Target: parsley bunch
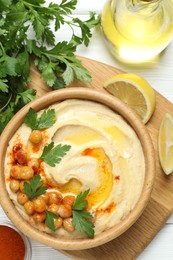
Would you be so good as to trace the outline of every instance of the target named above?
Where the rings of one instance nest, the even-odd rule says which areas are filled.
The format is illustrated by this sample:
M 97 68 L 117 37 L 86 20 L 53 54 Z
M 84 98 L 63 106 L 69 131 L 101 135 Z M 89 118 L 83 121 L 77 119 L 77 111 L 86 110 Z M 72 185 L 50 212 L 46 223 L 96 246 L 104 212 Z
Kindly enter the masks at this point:
M 34 63 L 39 70 L 44 81 L 53 89 L 60 89 L 71 83 L 76 78 L 82 81 L 89 81 L 91 78 L 90 73 L 82 66 L 80 61 L 74 56 L 77 46 L 83 43 L 87 46 L 91 35 L 91 29 L 99 23 L 99 18 L 94 13 L 90 13 L 89 19 L 85 21 L 72 17 L 72 11 L 76 9 L 77 0 L 61 0 L 60 4 L 50 3 L 47 7 L 43 5 L 46 2 L 43 0 L 0 0 L 0 133 L 7 123 L 18 110 L 36 97 L 36 93 L 34 89 L 27 89 L 27 83 L 31 80 L 29 76 L 30 68 L 30 60 L 31 54 L 34 58 Z M 64 24 L 68 25 L 72 31 L 72 35 L 70 41 L 55 42 L 55 32 L 61 28 Z M 80 35 L 75 34 L 74 27 L 80 28 Z M 52 21 L 54 24 L 54 32 L 49 28 Z M 29 31 L 32 31 L 31 36 L 27 36 Z

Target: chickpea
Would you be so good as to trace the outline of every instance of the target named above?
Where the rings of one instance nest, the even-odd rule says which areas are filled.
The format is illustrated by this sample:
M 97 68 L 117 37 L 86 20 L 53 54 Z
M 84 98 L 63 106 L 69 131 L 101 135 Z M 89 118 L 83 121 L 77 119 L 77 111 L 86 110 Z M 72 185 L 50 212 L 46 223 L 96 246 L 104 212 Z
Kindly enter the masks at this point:
M 51 204 L 48 208 L 48 210 L 56 214 L 58 214 L 58 212 L 60 205 L 55 204 Z
M 72 210 L 71 206 L 67 204 L 65 205 L 61 204 L 58 210 L 58 214 L 63 218 L 68 218 L 72 216 Z
M 36 223 L 40 223 L 44 221 L 46 218 L 46 213 L 44 212 L 40 213 L 34 213 L 33 218 Z
M 38 130 L 33 130 L 29 138 L 29 139 L 33 144 L 37 144 L 36 145 L 41 143 L 42 141 L 42 132 Z
M 41 213 L 45 211 L 46 209 L 46 204 L 43 198 L 39 197 L 33 200 L 34 206 L 34 210 L 39 213 Z
M 31 183 L 27 180 L 22 180 L 24 181 L 20 181 L 20 183 L 19 187 L 21 192 L 24 192 L 24 182 Z
M 14 178 L 15 179 L 21 179 L 21 166 L 17 165 L 13 165 L 10 170 L 10 176 Z
M 23 166 L 21 169 L 21 179 L 27 180 L 31 179 L 34 175 L 34 173 L 33 169 L 27 166 Z
M 30 158 L 28 161 L 27 165 L 31 168 L 36 172 L 38 171 L 40 164 L 38 159 L 36 158 Z
M 26 181 L 21 181 L 19 187 L 21 192 L 24 192 L 24 182 Z
M 29 199 L 29 198 L 25 193 L 21 192 L 19 192 L 17 196 L 17 200 L 19 204 L 24 205 Z
M 40 196 L 40 197 L 44 199 L 45 203 L 48 204 L 49 198 L 49 194 L 47 193 L 45 193 Z
M 20 184 L 19 180 L 18 180 L 12 179 L 14 180 L 10 180 L 10 187 L 11 191 L 15 193 L 19 190 L 19 186 Z
M 24 204 L 24 208 L 27 214 L 29 215 L 33 215 L 34 211 L 34 203 L 33 202 L 29 200 L 30 201 L 28 201 Z
M 63 225 L 64 229 L 68 232 L 73 232 L 75 229 L 72 223 L 72 218 L 65 218 L 63 221 Z
M 75 197 L 71 195 L 68 195 L 64 197 L 62 201 L 62 204 L 66 205 L 67 204 L 71 206 L 73 206 L 74 205 Z
M 49 205 L 55 203 L 56 204 L 60 204 L 62 200 L 62 195 L 60 193 L 54 192 L 50 192 L 49 195 L 49 199 L 48 203 Z
M 21 149 L 17 151 L 14 155 L 15 160 L 20 164 L 22 165 L 26 164 L 27 159 L 27 155 L 26 151 L 22 148 Z
M 60 217 L 58 217 L 58 218 L 54 220 L 55 229 L 57 229 L 61 227 L 63 222 L 62 218 Z

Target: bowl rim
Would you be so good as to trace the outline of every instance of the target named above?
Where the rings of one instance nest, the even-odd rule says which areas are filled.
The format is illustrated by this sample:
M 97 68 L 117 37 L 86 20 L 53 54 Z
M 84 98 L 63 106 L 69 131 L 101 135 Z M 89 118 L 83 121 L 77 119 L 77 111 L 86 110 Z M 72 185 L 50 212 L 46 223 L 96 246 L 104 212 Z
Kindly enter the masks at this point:
M 153 185 L 155 173 L 155 153 L 151 138 L 145 126 L 137 115 L 124 103 L 120 100 L 108 94 L 96 90 L 76 87 L 58 90 L 48 93 L 36 99 L 25 106 L 13 117 L 5 128 L 0 138 L 1 149 L 0 150 L 0 187 L 1 185 L 0 194 L 0 204 L 7 215 L 17 228 L 29 237 L 38 241 L 46 245 L 57 249 L 68 250 L 78 250 L 92 248 L 104 244 L 117 237 L 123 233 L 132 226 L 142 213 L 146 206 L 149 200 Z M 23 120 L 30 107 L 31 107 L 37 111 L 44 109 L 57 102 L 60 102 L 67 99 L 79 99 L 97 102 L 107 106 L 122 116 L 135 131 L 141 143 L 145 159 L 145 163 L 146 167 L 145 172 L 145 176 L 143 188 L 139 199 L 132 211 L 119 223 L 116 225 L 95 236 L 94 239 L 86 238 L 78 239 L 56 238 L 51 235 L 38 230 L 29 224 L 20 214 L 17 210 L 9 197 L 8 193 L 5 186 L 4 175 L 4 163 L 5 155 L 8 144 L 8 142 L 19 127 L 23 122 Z

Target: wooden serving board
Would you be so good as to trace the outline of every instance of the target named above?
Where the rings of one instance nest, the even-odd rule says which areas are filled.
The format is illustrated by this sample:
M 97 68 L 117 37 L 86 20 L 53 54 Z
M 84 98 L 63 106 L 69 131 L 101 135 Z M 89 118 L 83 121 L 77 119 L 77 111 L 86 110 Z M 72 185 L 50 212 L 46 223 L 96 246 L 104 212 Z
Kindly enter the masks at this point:
M 98 247 L 91 249 L 76 251 L 60 251 L 70 257 L 75 259 L 86 260 L 110 260 L 114 259 L 118 260 L 120 259 L 125 260 L 134 259 L 138 256 L 154 237 L 164 224 L 173 211 L 173 175 L 166 176 L 163 172 L 160 165 L 158 155 L 158 147 L 157 143 L 158 135 L 158 130 L 162 119 L 165 113 L 173 113 L 173 104 L 171 103 L 157 92 L 156 93 L 156 109 L 151 119 L 146 126 L 151 136 L 154 145 L 156 156 L 156 174 L 154 186 L 151 196 L 151 198 L 145 210 L 141 216 L 132 227 L 119 237 L 110 242 Z M 71 87 L 75 86 L 92 88 L 106 92 L 102 88 L 103 82 L 110 77 L 114 75 L 123 72 L 115 68 L 96 61 L 80 57 L 79 57 L 82 61 L 83 65 L 92 73 L 92 83 L 85 83 L 77 81 L 72 84 Z M 38 95 L 44 95 L 49 89 L 40 78 L 39 73 L 33 66 L 31 72 L 32 82 L 31 87 L 36 88 Z

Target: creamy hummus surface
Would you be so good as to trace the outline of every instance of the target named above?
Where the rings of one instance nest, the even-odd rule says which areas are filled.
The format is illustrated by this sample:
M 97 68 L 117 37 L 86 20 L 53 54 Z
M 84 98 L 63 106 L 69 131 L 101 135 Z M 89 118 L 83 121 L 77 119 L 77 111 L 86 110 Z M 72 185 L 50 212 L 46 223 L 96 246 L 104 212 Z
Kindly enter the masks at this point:
M 12 159 L 12 150 L 15 144 L 20 142 L 27 151 L 28 157 L 40 158 L 43 150 L 43 147 L 53 141 L 55 145 L 60 144 L 67 144 L 72 146 L 69 152 L 62 158 L 61 162 L 54 167 L 50 166 L 44 162 L 41 163 L 42 170 L 40 172 L 41 177 L 48 182 L 51 190 L 57 190 L 61 192 L 63 196 L 69 194 L 77 196 L 82 191 L 90 189 L 87 199 L 88 203 L 88 210 L 94 215 L 95 235 L 113 226 L 121 221 L 134 207 L 140 196 L 143 186 L 145 171 L 145 164 L 143 152 L 140 142 L 135 132 L 129 124 L 120 116 L 104 105 L 95 102 L 71 99 L 56 104 L 50 107 L 55 109 L 56 113 L 56 123 L 51 127 L 42 131 L 43 137 L 43 144 L 38 149 L 34 149 L 27 143 L 32 130 L 24 124 L 20 127 L 11 140 L 6 154 L 5 167 L 6 185 L 11 199 L 20 213 L 35 226 L 43 231 L 50 232 L 48 228 L 34 222 L 31 217 L 26 214 L 23 206 L 18 203 L 16 193 L 12 192 L 9 186 L 10 170 Z M 58 228 L 54 233 L 55 236 L 62 235 L 74 238 L 86 236 L 76 231 L 69 233 L 62 228 Z M 40 114 L 44 111 L 39 111 Z

